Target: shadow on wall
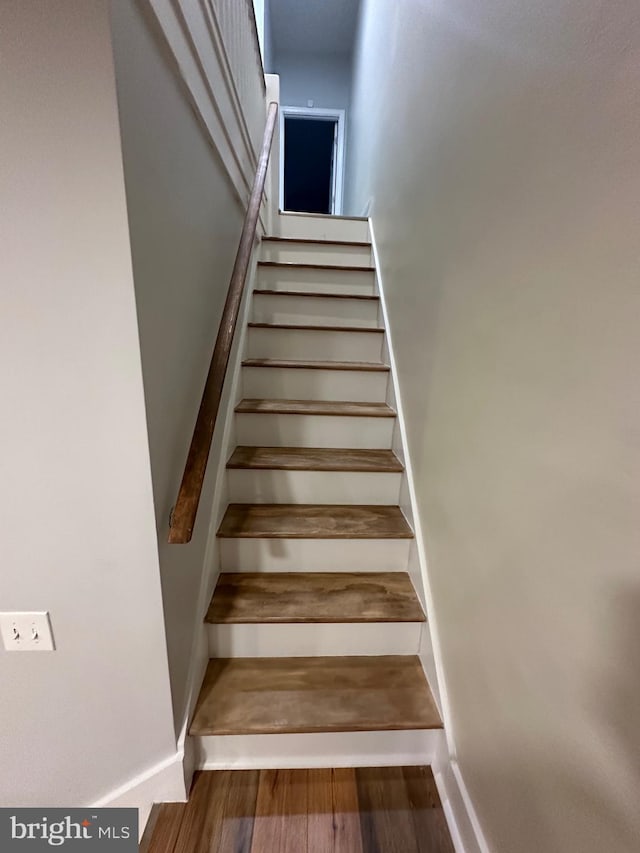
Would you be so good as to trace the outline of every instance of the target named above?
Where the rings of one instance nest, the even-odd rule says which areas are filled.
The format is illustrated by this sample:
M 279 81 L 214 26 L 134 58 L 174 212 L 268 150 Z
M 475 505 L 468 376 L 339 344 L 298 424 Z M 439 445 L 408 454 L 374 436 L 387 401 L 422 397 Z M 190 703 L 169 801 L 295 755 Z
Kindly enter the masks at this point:
M 473 774 L 475 783 L 491 789 L 495 796 L 482 816 L 483 827 L 498 827 L 498 832 L 487 838 L 491 850 L 500 853 L 518 853 L 507 830 L 503 838 L 500 833 L 505 810 L 517 817 L 524 850 L 533 838 L 540 853 L 580 853 L 584 850 L 599 850 L 603 853 L 636 853 L 640 848 L 640 811 L 637 804 L 640 787 L 640 748 L 638 744 L 638 723 L 640 715 L 640 583 L 603 594 L 601 623 L 597 632 L 602 642 L 601 651 L 592 652 L 591 678 L 583 681 L 582 719 L 567 719 L 559 723 L 561 731 L 550 737 L 538 728 L 534 719 L 530 720 L 528 743 L 506 729 L 503 740 L 475 745 L 475 763 L 482 768 L 480 775 Z M 615 785 L 611 784 L 610 765 L 617 767 Z M 539 697 L 531 700 L 548 705 L 548 697 Z M 597 732 L 597 737 L 584 738 L 587 731 Z M 567 681 L 571 683 L 576 673 L 567 673 Z M 630 824 L 629 813 L 636 814 L 635 823 Z M 591 766 L 591 774 L 585 775 L 585 766 Z
M 620 588 L 611 600 L 602 636 L 611 638 L 607 668 L 602 674 L 602 678 L 594 684 L 593 699 L 603 723 L 609 731 L 626 776 L 632 783 L 632 793 L 638 803 L 640 794 L 640 739 L 637 734 L 640 723 L 640 582 L 627 588 Z M 637 849 L 640 849 L 640 835 L 637 840 Z

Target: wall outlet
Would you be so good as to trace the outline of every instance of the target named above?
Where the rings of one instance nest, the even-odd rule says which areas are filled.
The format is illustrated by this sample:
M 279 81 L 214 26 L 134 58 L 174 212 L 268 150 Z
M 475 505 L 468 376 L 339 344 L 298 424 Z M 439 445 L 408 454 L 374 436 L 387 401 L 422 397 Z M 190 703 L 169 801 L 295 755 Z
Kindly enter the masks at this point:
M 51 651 L 55 650 L 49 614 L 46 610 L 38 612 L 0 612 L 0 630 L 5 650 L 10 651 Z

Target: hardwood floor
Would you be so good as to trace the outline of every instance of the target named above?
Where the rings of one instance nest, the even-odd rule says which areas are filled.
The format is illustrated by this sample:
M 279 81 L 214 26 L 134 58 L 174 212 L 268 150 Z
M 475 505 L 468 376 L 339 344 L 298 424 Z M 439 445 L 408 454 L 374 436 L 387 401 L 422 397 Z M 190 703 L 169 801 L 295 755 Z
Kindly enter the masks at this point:
M 145 853 L 455 853 L 431 770 L 427 767 L 390 767 L 385 768 L 237 771 L 209 771 L 196 774 L 188 804 L 164 804 L 156 810 L 145 833 L 141 849 Z

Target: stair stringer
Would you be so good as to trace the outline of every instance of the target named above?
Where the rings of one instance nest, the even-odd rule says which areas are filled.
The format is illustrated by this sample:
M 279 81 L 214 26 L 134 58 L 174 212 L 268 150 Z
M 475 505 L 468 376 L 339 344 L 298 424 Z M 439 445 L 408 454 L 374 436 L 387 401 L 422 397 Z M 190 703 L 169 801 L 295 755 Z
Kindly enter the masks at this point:
M 257 279 L 257 266 L 260 244 L 259 239 L 254 245 L 232 345 L 209 458 L 207 476 L 214 478 L 214 494 L 208 528 L 207 540 L 195 615 L 187 685 L 186 706 L 178 739 L 178 754 L 182 760 L 186 787 L 189 791 L 193 776 L 199 765 L 193 738 L 188 735 L 188 730 L 209 660 L 209 642 L 205 617 L 221 568 L 220 540 L 215 536 L 229 501 L 229 487 L 226 468 L 226 463 L 238 442 L 235 407 L 242 397 L 242 360 L 246 356 L 248 323 L 251 310 L 253 293 Z M 200 524 L 206 523 L 204 516 L 198 520 Z
M 369 232 L 371 241 L 377 293 L 380 297 L 380 320 L 385 329 L 384 349 L 385 359 L 391 368 L 389 376 L 386 402 L 397 411 L 392 440 L 392 449 L 404 465 L 401 483 L 399 504 L 415 535 L 410 545 L 408 572 L 427 617 L 421 628 L 419 657 L 432 693 L 445 726 L 430 762 L 453 842 L 457 853 L 489 853 L 489 849 L 471 801 L 458 764 L 451 724 L 451 715 L 444 673 L 435 612 L 429 577 L 425 538 L 417 508 L 416 496 L 411 459 L 407 449 L 406 424 L 397 379 L 397 369 L 393 347 L 393 335 L 389 320 L 378 249 L 372 220 L 369 218 Z

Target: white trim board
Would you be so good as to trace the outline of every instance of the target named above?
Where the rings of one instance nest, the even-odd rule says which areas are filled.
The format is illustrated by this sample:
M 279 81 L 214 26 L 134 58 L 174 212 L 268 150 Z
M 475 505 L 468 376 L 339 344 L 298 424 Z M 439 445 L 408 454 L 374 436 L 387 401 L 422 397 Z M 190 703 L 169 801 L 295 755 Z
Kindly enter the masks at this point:
M 346 113 L 344 109 L 305 107 L 295 107 L 280 105 L 280 141 L 279 160 L 280 164 L 279 195 L 279 207 L 281 212 L 285 213 L 289 212 L 284 209 L 284 163 L 285 129 L 284 124 L 286 116 L 337 121 L 338 130 L 337 149 L 333 173 L 333 209 L 330 215 L 341 215 L 343 207 L 345 148 L 345 117 Z
M 193 740 L 187 733 L 209 660 L 208 635 L 204 620 L 221 568 L 221 553 L 216 533 L 228 503 L 228 491 L 226 463 L 237 443 L 235 416 L 235 406 L 242 396 L 241 379 L 242 361 L 245 356 L 248 322 L 257 275 L 258 250 L 255 245 L 242 299 L 219 409 L 224 416 L 215 429 L 209 457 L 207 477 L 214 477 L 215 486 L 195 617 L 194 629 L 187 682 L 185 715 L 182 721 L 178 741 L 178 751 L 183 757 L 185 783 L 188 791 L 196 768 Z M 206 524 L 206 518 L 200 517 L 195 523 Z
M 457 764 L 455 744 L 452 733 L 450 706 L 446 686 L 437 622 L 429 577 L 425 540 L 420 518 L 416 510 L 416 493 L 411 460 L 407 448 L 406 422 L 397 377 L 397 370 L 380 261 L 373 223 L 370 217 L 369 229 L 383 324 L 386 331 L 385 340 L 387 362 L 391 368 L 387 401 L 396 409 L 397 415 L 392 447 L 405 466 L 400 505 L 415 533 L 409 557 L 409 572 L 426 612 L 427 620 L 423 627 L 420 658 L 443 719 L 445 735 L 433 766 L 434 774 L 444 806 L 446 800 L 445 812 L 457 853 L 490 853 Z
M 243 207 L 247 205 L 257 165 L 257 153 L 251 140 L 246 117 L 243 112 L 224 43 L 215 5 L 202 0 L 188 3 L 165 0 L 148 0 L 175 62 L 174 70 L 186 87 L 194 111 L 211 144 L 217 153 L 236 196 Z M 264 231 L 264 204 L 259 217 Z
M 444 737 L 432 763 L 433 774 L 456 853 L 492 853 L 484 835 L 457 762 L 451 759 L 447 754 L 446 741 Z
M 451 716 L 444 679 L 441 650 L 438 639 L 437 623 L 430 586 L 424 536 L 420 519 L 416 511 L 416 495 L 411 462 L 407 449 L 406 424 L 402 402 L 397 381 L 397 368 L 378 251 L 373 224 L 370 219 L 369 224 L 373 257 L 380 300 L 380 309 L 385 330 L 386 361 L 390 366 L 387 402 L 393 406 L 397 413 L 392 444 L 392 449 L 404 464 L 405 470 L 401 492 L 401 508 L 413 528 L 415 536 L 410 551 L 409 572 L 426 612 L 428 629 L 424 632 L 421 650 L 421 659 L 444 722 L 450 752 L 455 755 L 450 728 Z
M 248 735 L 207 736 L 196 738 L 197 760 L 199 769 L 207 770 L 228 769 L 287 769 L 432 765 L 440 751 L 443 738 L 443 730 L 400 730 L 394 731 L 338 732 Z
M 131 779 L 92 804 L 93 808 L 111 808 L 122 807 L 137 808 L 139 815 L 139 839 L 142 836 L 153 805 L 160 802 L 187 802 L 187 790 L 184 783 L 181 752 L 176 752 Z

